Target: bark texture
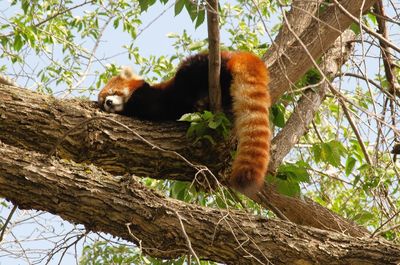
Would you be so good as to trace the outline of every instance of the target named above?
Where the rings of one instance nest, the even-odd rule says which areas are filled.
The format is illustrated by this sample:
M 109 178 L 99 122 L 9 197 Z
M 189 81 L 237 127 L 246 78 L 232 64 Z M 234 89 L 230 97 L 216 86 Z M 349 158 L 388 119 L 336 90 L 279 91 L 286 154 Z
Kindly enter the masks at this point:
M 351 25 L 352 21 L 340 8 L 331 3 L 322 13 L 316 15 L 317 18 L 313 18 L 311 22 L 307 14 L 312 10 L 312 6 L 306 8 L 305 15 L 292 19 L 300 26 L 292 31 L 298 36 L 290 38 L 283 38 L 277 46 L 273 44 L 271 49 L 265 55 L 266 63 L 269 67 L 271 80 L 270 86 L 271 92 L 271 98 L 274 103 L 283 93 L 291 89 L 291 86 L 313 65 L 310 55 L 315 59 L 321 57 L 341 34 Z M 349 12 L 357 17 L 362 13 L 369 9 L 377 0 L 344 0 L 338 2 Z M 302 10 L 301 6 L 295 9 Z M 305 45 L 309 54 L 304 49 Z M 302 31 L 303 25 L 307 25 Z M 298 7 L 300 2 L 296 1 Z M 283 29 L 287 29 L 286 25 Z M 298 14 L 302 13 L 299 10 Z
M 215 179 L 209 175 L 196 174 L 202 167 L 196 165 L 205 164 L 216 176 L 219 171 L 224 172 L 230 169 L 230 157 L 229 152 L 232 147 L 223 143 L 217 147 L 194 146 L 187 141 L 185 135 L 186 128 L 177 126 L 177 123 L 152 123 L 100 112 L 95 104 L 78 100 L 66 101 L 59 101 L 49 96 L 41 95 L 27 90 L 0 85 L 0 140 L 7 144 L 18 147 L 39 152 L 43 154 L 49 154 L 66 132 L 71 131 L 57 147 L 58 157 L 80 163 L 93 164 L 115 175 L 132 174 L 142 177 L 147 176 L 163 179 L 171 179 L 189 181 L 197 181 L 206 188 Z M 272 185 L 265 185 L 262 195 L 253 199 L 274 211 L 284 214 L 286 218 L 298 224 L 333 230 L 356 236 L 366 235 L 366 231 L 318 204 L 314 203 L 310 200 L 282 195 Z M 157 146 L 164 148 L 164 150 L 150 145 L 142 139 L 137 137 L 129 128 L 133 128 L 140 135 Z M 82 123 L 93 117 L 99 118 L 83 125 Z M 189 163 L 181 158 L 178 153 L 190 159 Z
M 0 196 L 7 198 L 23 209 L 34 209 L 48 211 L 74 223 L 84 224 L 88 230 L 105 232 L 136 243 L 146 253 L 155 257 L 166 258 L 175 258 L 190 252 L 196 253 L 199 258 L 231 264 L 365 264 L 386 265 L 400 263 L 400 247 L 381 240 L 361 238 L 354 238 L 341 234 L 296 225 L 285 221 L 269 220 L 265 218 L 232 210 L 221 210 L 202 207 L 167 198 L 141 185 L 133 178 L 117 178 L 91 165 L 80 164 L 66 160 L 60 160 L 0 143 Z
M 196 174 L 201 167 L 192 165 L 204 164 L 218 177 L 218 172 L 224 172 L 230 169 L 229 151 L 233 147 L 223 143 L 211 150 L 210 147 L 189 144 L 185 136 L 186 126 L 177 126 L 177 123 L 154 123 L 144 122 L 116 115 L 106 114 L 99 112 L 96 105 L 76 100 L 64 102 L 45 96 L 41 96 L 26 90 L 4 87 L 0 92 L 0 100 L 6 104 L 0 106 L 0 111 L 6 119 L 0 124 L 0 129 L 4 132 L 0 137 L 5 143 L 48 154 L 54 147 L 63 134 L 88 119 L 94 117 L 112 118 L 132 128 L 142 136 L 155 145 L 170 151 L 165 151 L 155 148 L 137 137 L 126 128 L 108 120 L 95 120 L 80 126 L 66 137 L 57 148 L 59 157 L 73 160 L 82 163 L 92 163 L 113 174 L 121 175 L 126 173 L 163 179 L 175 179 L 187 181 L 195 181 L 207 189 L 215 179 L 209 175 Z M 366 235 L 366 230 L 339 216 L 311 200 L 284 196 L 277 191 L 274 186 L 265 185 L 262 195 L 253 199 L 282 217 L 298 224 L 337 231 L 356 236 Z M 325 89 L 307 92 L 285 128 L 274 138 L 270 168 L 276 168 L 285 156 L 304 133 L 322 101 Z M 349 33 L 338 40 L 325 57 L 326 72 L 329 76 L 337 72 L 350 50 L 346 43 L 352 40 L 353 35 Z M 177 153 L 190 159 L 191 164 L 183 160 Z M 21 129 L 16 131 L 17 126 Z
M 61 158 L 70 159 L 80 163 L 92 163 L 113 174 L 135 174 L 139 176 L 151 176 L 157 178 L 167 178 L 191 181 L 196 171 L 174 153 L 176 151 L 194 161 L 202 161 L 213 169 L 217 168 L 216 157 L 211 156 L 204 157 L 204 147 L 192 145 L 185 135 L 187 127 L 183 124 L 175 122 L 167 123 L 152 123 L 112 114 L 103 113 L 98 110 L 97 103 L 78 100 L 71 100 L 61 101 L 54 98 L 14 87 L 0 86 L 0 139 L 8 144 L 45 154 L 49 154 L 64 134 L 76 126 L 76 130 L 72 130 L 64 140 L 58 145 L 56 154 Z M 100 118 L 114 119 L 126 125 L 157 146 L 170 150 L 170 152 L 160 151 L 137 137 L 129 130 L 109 120 L 101 120 Z M 100 119 L 78 125 L 88 119 L 95 117 Z

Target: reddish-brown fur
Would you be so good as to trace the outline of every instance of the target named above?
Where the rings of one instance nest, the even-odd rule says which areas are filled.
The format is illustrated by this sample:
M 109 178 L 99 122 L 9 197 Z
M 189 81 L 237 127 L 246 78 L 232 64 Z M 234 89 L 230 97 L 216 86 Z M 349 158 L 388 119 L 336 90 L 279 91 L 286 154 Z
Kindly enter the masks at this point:
M 98 99 L 99 103 L 103 102 L 107 95 L 110 95 L 111 90 L 113 95 L 124 96 L 123 91 L 124 88 L 129 88 L 132 92 L 137 88 L 143 85 L 144 84 L 144 80 L 136 79 L 126 79 L 120 76 L 116 76 L 111 79 L 101 91 L 98 96 Z
M 253 54 L 246 52 L 225 52 L 221 53 L 222 62 L 221 71 L 221 82 L 222 96 L 224 108 L 231 108 L 234 115 L 234 128 L 238 141 L 237 153 L 233 163 L 231 176 L 229 182 L 235 189 L 251 197 L 259 191 L 263 184 L 269 161 L 270 141 L 269 115 L 270 99 L 268 88 L 269 77 L 267 69 L 263 61 Z M 199 54 L 184 60 L 178 69 L 174 78 L 158 84 L 150 85 L 129 71 L 124 70 L 124 74 L 112 78 L 99 95 L 99 104 L 103 107 L 105 99 L 109 94 L 123 96 L 126 89 L 129 89 L 124 109 L 121 113 L 128 116 L 136 116 L 155 120 L 174 119 L 185 113 L 190 112 L 197 101 L 203 98 L 207 99 L 208 87 L 208 63 L 207 54 Z
M 257 57 L 249 53 L 237 53 L 227 62 L 227 67 L 232 74 L 233 78 L 231 86 L 231 91 L 233 99 L 233 112 L 235 116 L 235 130 L 238 140 L 238 145 L 236 157 L 233 163 L 230 181 L 231 185 L 236 189 L 247 195 L 252 196 L 259 190 L 263 184 L 269 161 L 270 141 L 271 134 L 269 124 L 269 108 L 271 103 L 269 93 L 267 89 L 269 78 L 267 70 L 264 63 Z

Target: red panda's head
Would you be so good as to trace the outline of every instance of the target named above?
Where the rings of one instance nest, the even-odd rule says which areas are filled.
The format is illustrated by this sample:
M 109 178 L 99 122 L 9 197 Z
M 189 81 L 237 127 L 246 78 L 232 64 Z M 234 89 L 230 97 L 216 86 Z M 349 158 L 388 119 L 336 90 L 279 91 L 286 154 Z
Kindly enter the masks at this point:
M 145 83 L 143 79 L 135 74 L 130 67 L 123 67 L 121 71 L 120 75 L 112 77 L 111 79 L 101 91 L 98 96 L 98 103 L 100 107 L 104 110 L 108 112 L 115 113 L 119 113 L 123 111 L 125 105 L 135 90 L 142 86 Z

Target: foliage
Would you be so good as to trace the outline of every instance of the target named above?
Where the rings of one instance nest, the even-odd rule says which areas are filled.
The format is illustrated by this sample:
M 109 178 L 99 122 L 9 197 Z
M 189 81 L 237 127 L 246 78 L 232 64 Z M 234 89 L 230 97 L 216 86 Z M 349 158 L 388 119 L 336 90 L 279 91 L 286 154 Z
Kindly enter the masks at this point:
M 225 139 L 229 136 L 231 125 L 231 123 L 224 113 L 213 113 L 209 111 L 204 111 L 201 113 L 191 113 L 185 114 L 178 120 L 181 121 L 190 122 L 190 126 L 187 132 L 187 136 L 194 139 L 194 142 L 198 142 L 200 140 L 208 140 L 211 144 L 215 144 L 217 142 L 215 140 L 219 138 Z
M 301 190 L 300 183 L 307 183 L 311 180 L 308 171 L 309 167 L 306 163 L 302 161 L 298 161 L 297 163 L 287 163 L 283 164 L 279 167 L 278 172 L 276 176 L 267 176 L 267 181 L 273 184 L 277 185 L 279 191 L 284 194 L 290 196 L 298 196 L 301 194 Z
M 105 265 L 109 264 L 116 265 L 141 264 L 146 265 L 179 265 L 188 264 L 186 261 L 186 257 L 182 257 L 174 260 L 163 260 L 157 259 L 147 256 L 143 256 L 140 250 L 131 246 L 121 244 L 115 245 L 110 243 L 106 241 L 97 241 L 90 245 L 86 245 L 83 249 L 82 257 L 79 262 L 80 265 Z M 215 263 L 204 261 L 201 262 L 202 265 L 210 265 Z

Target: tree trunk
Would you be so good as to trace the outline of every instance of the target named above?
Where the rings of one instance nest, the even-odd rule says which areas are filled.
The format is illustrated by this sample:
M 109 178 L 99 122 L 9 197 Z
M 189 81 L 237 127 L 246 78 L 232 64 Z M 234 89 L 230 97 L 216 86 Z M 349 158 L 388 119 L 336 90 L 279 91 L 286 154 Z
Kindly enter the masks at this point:
M 345 30 L 350 26 L 353 21 L 334 4 L 329 3 L 328 7 L 320 14 L 313 14 L 319 18 L 314 18 L 309 22 L 309 15 L 306 13 L 296 12 L 300 15 L 295 19 L 296 25 L 307 25 L 304 30 L 298 29 L 292 29 L 298 38 L 293 35 L 290 41 L 285 38 L 284 43 L 273 44 L 264 57 L 270 69 L 271 83 L 270 82 L 271 94 L 271 98 L 273 102 L 280 98 L 284 92 L 288 91 L 295 82 L 308 71 L 313 64 L 312 60 L 320 57 L 334 42 L 341 34 Z M 352 14 L 358 17 L 372 6 L 378 0 L 343 0 L 338 2 Z M 306 47 L 309 54 L 304 49 L 303 45 Z
M 221 210 L 202 207 L 167 198 L 139 184 L 135 178 L 115 177 L 91 165 L 81 164 L 66 160 L 60 160 L 0 143 L 0 196 L 6 197 L 21 208 L 42 210 L 58 215 L 71 222 L 84 224 L 87 230 L 109 233 L 135 243 L 146 253 L 152 256 L 162 258 L 175 258 L 190 253 L 195 253 L 198 258 L 231 264 L 378 264 L 386 265 L 400 263 L 400 247 L 381 240 L 362 238 L 352 238 L 342 234 L 296 225 L 289 222 L 270 219 L 233 210 Z

